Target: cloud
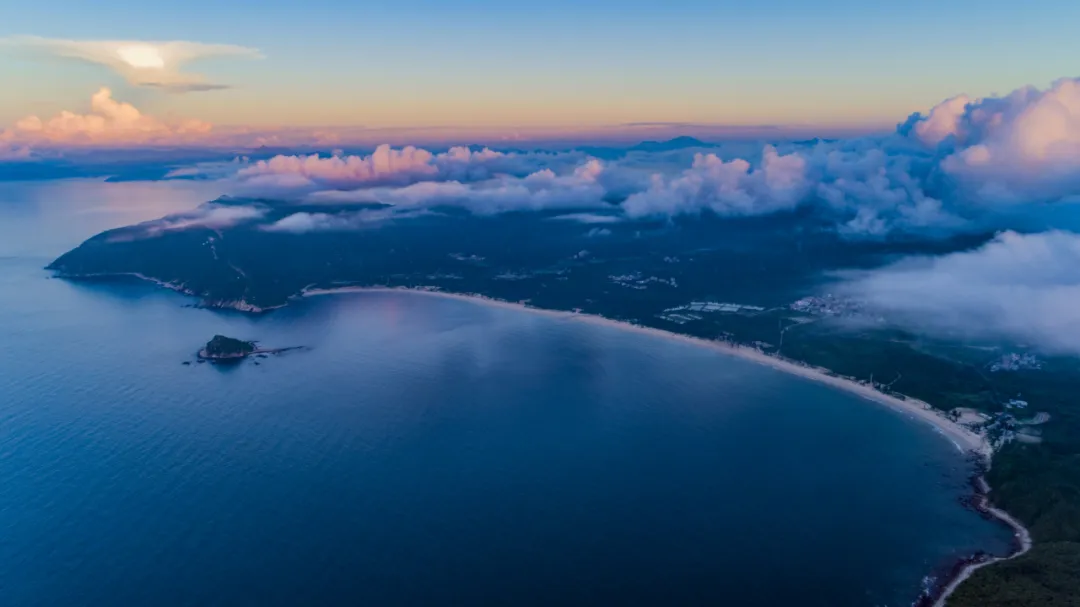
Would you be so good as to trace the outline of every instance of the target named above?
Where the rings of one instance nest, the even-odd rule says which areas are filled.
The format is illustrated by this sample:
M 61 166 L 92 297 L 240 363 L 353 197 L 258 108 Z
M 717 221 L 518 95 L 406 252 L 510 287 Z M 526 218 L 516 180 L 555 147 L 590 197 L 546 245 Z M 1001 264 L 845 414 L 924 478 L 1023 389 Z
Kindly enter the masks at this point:
M 925 233 L 939 232 L 949 233 L 962 228 L 968 222 L 945 207 L 945 203 L 925 192 L 928 169 L 925 160 L 902 153 L 890 152 L 878 142 L 870 140 L 818 144 L 806 153 L 809 180 L 815 185 L 806 191 L 809 201 L 817 203 L 823 210 L 837 218 L 839 233 L 855 237 L 882 237 L 896 230 Z
M 469 184 L 456 181 L 426 181 L 399 188 L 372 188 L 349 191 L 322 191 L 307 197 L 310 202 L 337 203 L 381 203 L 402 206 L 426 206 L 451 205 L 464 207 L 478 213 L 490 214 L 508 211 L 595 207 L 604 205 L 605 190 L 599 180 L 605 168 L 600 161 L 592 159 L 576 167 L 571 173 L 559 175 L 550 169 L 542 169 L 524 177 L 502 176 Z
M 1060 79 L 1045 91 L 1026 86 L 1003 97 L 991 97 L 975 100 L 962 95 L 946 101 L 931 110 L 927 116 L 914 115 L 899 130 L 927 146 L 937 148 L 942 157 L 940 167 L 944 176 L 953 181 L 962 194 L 991 204 L 1051 201 L 1080 193 L 1080 79 Z
M 239 167 L 245 166 L 250 160 L 245 156 L 237 156 L 229 161 L 211 161 L 197 162 L 193 165 L 172 169 L 165 173 L 163 179 L 224 179 L 232 177 L 237 171 Z
M 268 232 L 306 233 L 314 231 L 340 228 L 353 226 L 343 214 L 336 214 L 297 212 L 261 228 Z
M 427 150 L 410 146 L 397 150 L 387 145 L 381 145 L 370 156 L 337 156 L 323 157 L 316 154 L 305 156 L 278 155 L 268 160 L 261 160 L 238 171 L 237 176 L 240 181 L 259 187 L 290 189 L 309 187 L 344 188 L 363 185 L 394 184 L 403 185 L 427 179 L 434 179 L 439 170 L 434 163 L 434 155 Z
M 382 144 L 371 155 L 281 155 L 239 168 L 234 179 L 235 190 L 240 194 L 299 198 L 318 203 L 380 203 L 401 206 L 421 206 L 452 205 L 465 207 L 480 213 L 495 213 L 510 210 L 529 210 L 599 206 L 609 190 L 605 165 L 578 152 L 557 153 L 535 152 L 523 153 L 454 147 L 439 154 L 411 146 L 398 149 Z
M 11 145 L 3 144 L 0 139 L 0 161 L 5 162 L 11 162 L 28 161 L 34 159 L 30 147 L 23 145 Z
M 965 95 L 959 95 L 943 102 L 932 108 L 926 117 L 916 114 L 910 124 L 902 127 L 910 130 L 912 136 L 928 146 L 937 146 L 949 137 L 956 135 L 960 128 L 961 119 L 972 99 Z
M 591 213 L 572 213 L 561 215 L 551 218 L 554 220 L 559 220 L 572 221 L 587 224 L 597 224 L 616 223 L 624 220 L 620 217 L 615 215 L 607 215 Z
M 159 219 L 139 224 L 114 236 L 114 240 L 157 237 L 167 232 L 201 228 L 219 230 L 229 228 L 239 224 L 260 219 L 265 216 L 265 210 L 255 206 L 240 206 L 206 203 L 191 211 L 167 216 Z
M 709 148 L 667 149 L 675 144 L 640 145 L 622 154 L 605 154 L 602 147 L 559 152 L 509 151 L 459 146 L 444 151 L 382 145 L 369 154 L 283 154 L 257 161 L 221 162 L 222 154 L 207 156 L 215 161 L 170 170 L 169 178 L 217 179 L 232 194 L 320 202 L 381 202 L 401 206 L 457 205 L 483 214 L 511 210 L 605 208 L 604 216 L 659 217 L 712 213 L 723 217 L 765 215 L 798 209 L 811 213 L 847 238 L 936 237 L 967 231 L 1032 228 L 1058 212 L 1047 209 L 1063 201 L 1080 200 L 1080 79 L 1063 79 L 1044 91 L 1027 87 L 1004 96 L 975 99 L 960 95 L 905 120 L 892 135 L 763 144 L 744 141 L 721 143 Z M 235 130 L 211 132 L 210 125 L 196 121 L 173 124 L 142 113 L 103 90 L 94 96 L 88 114 L 65 112 L 51 118 L 27 117 L 0 135 L 3 154 L 10 159 L 33 157 L 45 146 L 168 145 L 248 145 L 255 141 L 303 141 L 304 132 L 281 130 L 275 133 Z M 607 158 L 603 163 L 588 156 L 590 150 Z M 341 131 L 346 140 L 356 132 Z
M 95 145 L 172 143 L 204 139 L 212 128 L 210 124 L 196 120 L 188 120 L 173 125 L 142 113 L 133 105 L 115 100 L 110 90 L 103 87 L 91 97 L 90 111 L 83 115 L 64 110 L 52 118 L 44 119 L 37 116 L 29 116 L 18 121 L 10 128 L 0 133 L 0 142 L 5 141 L 33 145 L 38 144 Z
M 657 174 L 647 191 L 631 195 L 623 205 L 628 215 L 632 217 L 697 213 L 707 209 L 724 216 L 760 215 L 793 208 L 801 201 L 809 187 L 806 172 L 806 159 L 798 154 L 780 155 L 773 146 L 765 146 L 761 166 L 755 168 L 745 159 L 726 161 L 714 154 L 695 154 L 693 166 L 672 180 Z
M 835 221 L 838 232 L 851 237 L 884 237 L 896 232 L 937 235 L 997 226 L 1007 206 L 1028 205 L 1024 211 L 1009 210 L 1010 221 L 1025 213 L 1037 213 L 1035 205 L 1080 198 L 1080 79 L 1061 79 L 1045 90 L 1026 87 L 1004 96 L 975 99 L 962 95 L 946 100 L 925 114 L 914 114 L 897 127 L 897 135 L 764 146 L 759 157 L 725 143 L 716 151 L 695 154 L 691 168 L 674 175 L 657 170 L 646 190 L 630 194 L 623 205 L 629 216 L 665 216 L 711 212 L 721 216 L 764 215 L 808 205 Z M 658 161 L 659 153 L 626 158 L 621 165 L 645 168 Z
M 425 210 L 413 210 L 399 211 L 395 209 L 364 209 L 359 211 L 334 213 L 322 213 L 300 212 L 294 213 L 272 223 L 261 227 L 263 231 L 299 234 L 320 231 L 346 231 L 375 226 L 394 219 L 406 219 L 431 214 Z
M 229 85 L 206 82 L 202 76 L 179 71 L 184 64 L 194 61 L 217 57 L 262 58 L 256 49 L 226 44 L 206 44 L 182 41 L 157 42 L 149 41 L 99 41 L 52 39 L 33 36 L 17 36 L 3 39 L 4 44 L 39 52 L 58 57 L 74 59 L 107 66 L 125 78 L 131 85 L 156 88 L 175 93 L 221 89 Z
M 1052 351 L 1080 353 L 1080 260 L 1080 235 L 1060 230 L 1036 234 L 1003 233 L 977 249 L 936 257 L 917 257 L 852 278 L 840 288 L 846 294 L 862 299 L 900 322 L 918 328 L 1033 344 Z
M 486 148 L 476 151 L 464 146 L 454 147 L 443 153 L 433 153 L 425 149 L 412 146 L 397 149 L 386 144 L 378 146 L 371 155 L 279 155 L 267 160 L 261 160 L 238 171 L 236 176 L 238 187 L 250 192 L 295 194 L 310 191 L 330 189 L 340 190 L 392 185 L 403 186 L 425 181 L 446 181 L 469 182 L 491 179 L 501 175 L 524 176 L 552 164 L 559 165 L 581 158 L 581 154 L 552 154 L 539 152 L 524 154 L 499 152 Z

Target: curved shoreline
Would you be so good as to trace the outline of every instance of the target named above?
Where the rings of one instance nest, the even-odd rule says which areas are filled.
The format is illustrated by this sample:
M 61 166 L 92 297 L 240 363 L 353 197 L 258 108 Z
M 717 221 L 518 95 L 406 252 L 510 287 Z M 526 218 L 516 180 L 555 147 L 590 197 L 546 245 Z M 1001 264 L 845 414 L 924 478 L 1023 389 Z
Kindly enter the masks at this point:
M 482 303 L 498 307 L 523 311 L 565 320 L 571 320 L 636 332 L 704 347 L 834 387 L 886 406 L 929 424 L 949 440 L 963 453 L 973 452 L 988 464 L 993 450 L 985 437 L 948 419 L 926 402 L 912 398 L 900 399 L 849 379 L 832 374 L 825 369 L 766 354 L 754 348 L 682 334 L 611 319 L 599 315 L 544 309 L 473 294 L 460 294 L 417 288 L 365 287 L 342 287 L 331 289 L 305 289 L 300 297 L 308 297 L 348 293 L 415 293 L 443 298 Z
M 985 472 L 991 465 L 993 448 L 985 437 L 947 418 L 939 411 L 924 401 L 908 397 L 901 399 L 850 379 L 833 374 L 826 369 L 763 353 L 756 349 L 722 341 L 711 340 L 611 319 L 599 315 L 539 308 L 480 295 L 454 293 L 425 288 L 395 287 L 346 287 L 333 288 L 305 288 L 299 297 L 307 297 L 351 293 L 411 293 L 483 304 L 542 315 L 563 320 L 571 320 L 641 333 L 707 348 L 827 385 L 861 397 L 927 423 L 951 442 L 962 453 L 974 454 Z M 989 498 L 990 486 L 981 472 L 973 480 L 975 484 L 974 509 L 1007 525 L 1013 530 L 1017 548 L 1007 556 L 973 560 L 969 557 L 960 561 L 965 564 L 952 574 L 944 585 L 937 585 L 930 593 L 919 598 L 915 604 L 945 607 L 947 599 L 978 569 L 1023 555 L 1031 549 L 1032 541 L 1029 530 L 1007 512 L 991 505 Z

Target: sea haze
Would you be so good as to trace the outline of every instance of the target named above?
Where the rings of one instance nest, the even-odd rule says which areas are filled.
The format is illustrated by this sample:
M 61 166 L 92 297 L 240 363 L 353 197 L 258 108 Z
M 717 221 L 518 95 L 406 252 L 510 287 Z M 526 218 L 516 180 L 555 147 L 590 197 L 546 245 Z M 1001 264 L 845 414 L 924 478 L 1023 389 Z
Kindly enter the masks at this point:
M 182 209 L 214 196 L 197 189 L 140 193 L 141 184 L 5 184 L 0 195 L 0 486 L 0 593 L 10 605 L 155 605 L 680 604 L 868 606 L 910 604 L 927 572 L 977 550 L 1004 553 L 1012 534 L 962 507 L 970 471 L 955 446 L 928 427 L 860 398 L 708 349 L 607 327 L 453 300 L 388 293 L 313 298 L 259 318 L 186 307 L 192 300 L 142 284 L 76 284 L 50 278 L 41 268 L 60 253 L 100 230 Z M 309 349 L 224 367 L 184 363 L 215 333 Z M 141 196 L 167 202 L 144 206 L 115 203 Z

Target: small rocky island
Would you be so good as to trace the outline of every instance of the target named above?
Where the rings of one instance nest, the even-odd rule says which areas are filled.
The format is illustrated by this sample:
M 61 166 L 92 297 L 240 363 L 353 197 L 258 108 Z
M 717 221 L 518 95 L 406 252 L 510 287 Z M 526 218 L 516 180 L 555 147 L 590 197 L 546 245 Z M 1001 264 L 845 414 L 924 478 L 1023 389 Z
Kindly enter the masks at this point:
M 263 359 L 270 354 L 279 354 L 287 351 L 304 349 L 303 345 L 283 348 L 260 348 L 255 341 L 246 341 L 217 334 L 198 352 L 198 362 L 226 363 L 239 362 L 253 355 Z
M 234 361 L 243 359 L 260 351 L 256 346 L 255 342 L 241 340 L 220 335 L 215 335 L 198 354 L 199 358 L 214 361 Z

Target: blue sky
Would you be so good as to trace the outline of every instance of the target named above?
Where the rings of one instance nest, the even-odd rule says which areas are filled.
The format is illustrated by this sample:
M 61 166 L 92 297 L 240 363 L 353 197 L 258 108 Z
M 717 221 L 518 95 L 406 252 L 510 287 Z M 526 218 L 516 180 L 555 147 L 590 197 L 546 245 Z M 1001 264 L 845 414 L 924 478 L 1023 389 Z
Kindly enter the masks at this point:
M 1076 75 L 1080 44 L 1074 25 L 1080 22 L 1080 2 L 1033 2 L 792 0 L 644 2 L 599 0 L 586 3 L 560 0 L 522 3 L 483 1 L 434 2 L 258 1 L 112 2 L 0 0 L 0 36 L 25 34 L 64 39 L 177 40 L 245 45 L 260 49 L 267 58 L 259 61 L 208 61 L 191 67 L 236 86 L 231 90 L 175 95 L 131 88 L 104 67 L 0 53 L 0 79 L 9 91 L 0 100 L 0 125 L 29 114 L 50 115 L 62 109 L 82 110 L 96 87 L 107 84 L 122 98 L 154 114 L 194 117 L 221 125 L 514 126 L 552 127 L 646 121 L 743 124 L 889 125 L 950 95 L 1003 93 L 1025 84 L 1044 86 L 1058 77 Z

